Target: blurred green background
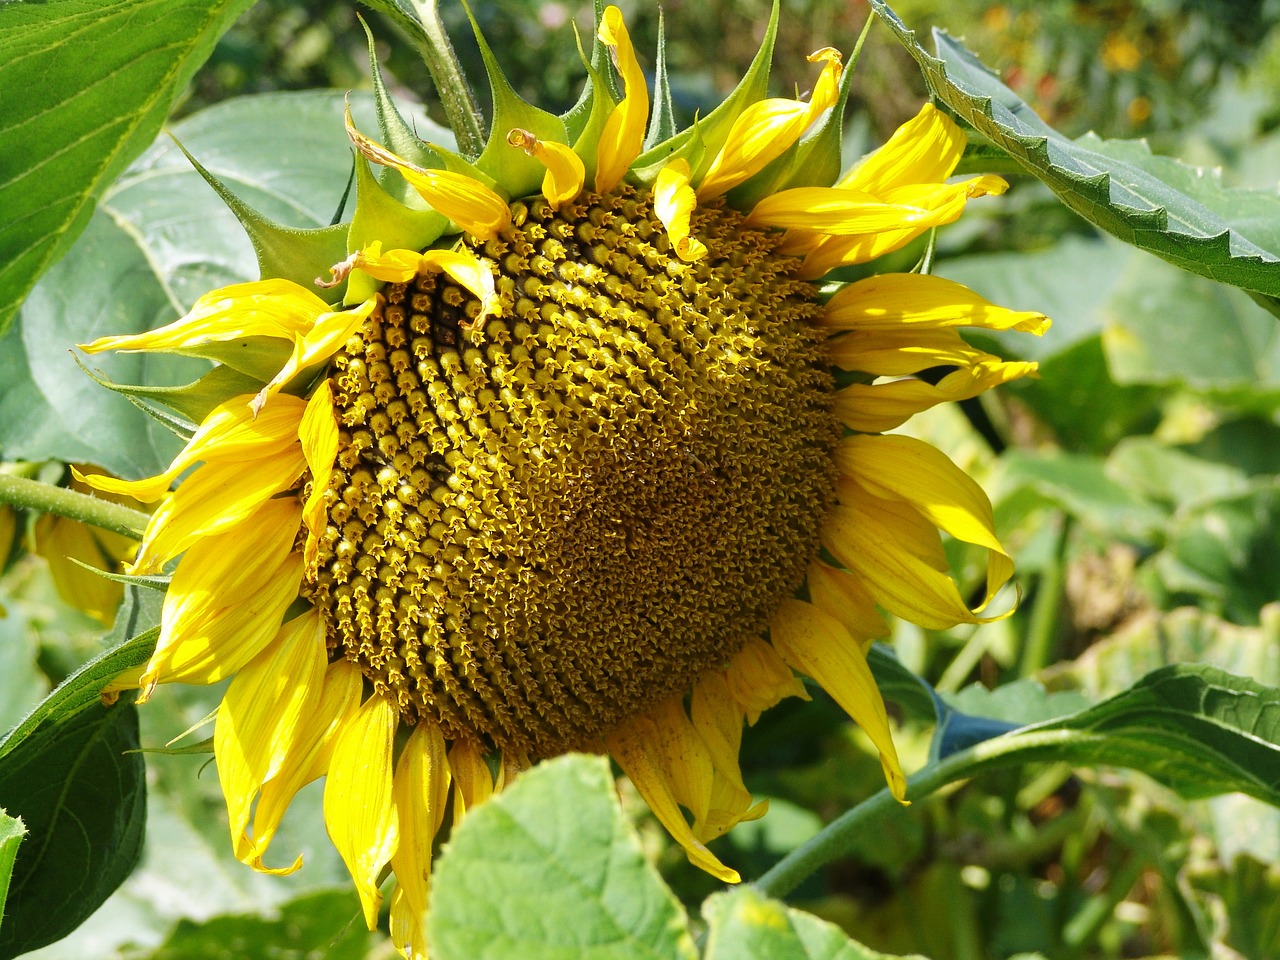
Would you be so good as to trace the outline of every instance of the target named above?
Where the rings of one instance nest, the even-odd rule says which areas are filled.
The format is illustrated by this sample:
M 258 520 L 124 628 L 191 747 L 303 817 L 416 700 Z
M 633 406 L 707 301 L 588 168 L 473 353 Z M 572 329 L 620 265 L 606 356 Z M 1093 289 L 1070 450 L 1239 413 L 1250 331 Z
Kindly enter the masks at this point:
M 1022 606 L 1003 622 L 934 634 L 901 626 L 893 637 L 899 657 L 967 711 L 1023 722 L 1043 716 L 1049 699 L 1037 682 L 1067 698 L 1108 696 L 1165 661 L 1200 660 L 1280 685 L 1280 482 L 1280 326 L 1241 293 L 1196 278 L 1093 232 L 1031 178 L 1013 175 L 1009 195 L 973 204 L 963 221 L 939 233 L 937 270 L 1008 306 L 1046 311 L 1056 323 L 1043 341 L 1012 335 L 986 345 L 1041 361 L 1041 375 L 959 408 L 935 409 L 911 425 L 985 483 L 1019 568 Z M 1239 796 L 1187 804 L 1137 774 L 1044 767 L 986 776 L 914 811 L 899 833 L 877 835 L 799 889 L 791 901 L 838 922 L 872 948 L 942 960 L 1000 960 L 1028 952 L 1056 958 L 1280 958 L 1280 813 Z M 1154 150 L 1214 169 L 1231 185 L 1276 188 L 1280 168 L 1280 3 L 1275 0 L 1049 0 L 1000 3 L 899 0 L 894 9 L 918 31 L 936 25 L 963 39 L 1029 103 L 1068 136 L 1146 137 Z M 320 829 L 318 794 L 306 795 L 283 843 L 309 851 L 307 869 L 289 880 L 253 876 L 229 857 L 216 778 L 199 757 L 153 757 L 151 846 L 141 870 L 80 934 L 33 957 L 357 957 L 389 955 L 385 942 L 366 937 Z M 880 768 L 861 734 L 815 689 L 815 703 L 785 702 L 746 734 L 742 755 L 749 787 L 772 800 L 771 815 L 720 840 L 717 852 L 749 878 L 880 787 Z M 366 41 L 352 4 L 261 0 L 220 43 L 179 107 L 179 117 L 240 95 L 279 90 L 369 88 Z M 34 556 L 13 565 L 3 585 L 8 720 L 99 645 L 96 626 L 58 601 Z M 757 50 L 770 5 L 764 0 L 672 2 L 664 6 L 673 95 L 684 123 L 730 91 Z M 518 91 L 551 110 L 573 103 L 583 75 L 570 22 L 589 30 L 590 3 L 475 3 L 475 16 Z M 915 64 L 883 30 L 873 31 L 855 76 L 846 163 L 885 138 L 926 96 Z M 814 75 L 803 56 L 827 44 L 849 51 L 869 12 L 854 0 L 785 0 L 772 84 L 780 94 L 806 90 Z M 365 11 L 394 94 L 442 120 L 424 67 L 386 21 Z M 692 913 L 717 882 L 690 868 L 636 798 L 624 795 L 648 846 Z M 168 691 L 144 709 L 147 741 L 157 746 L 205 716 L 218 691 Z M 653 3 L 620 2 L 644 64 L 651 68 L 659 17 Z M 442 12 L 472 77 L 483 76 L 461 6 L 445 1 Z M 924 762 L 929 727 L 897 709 L 906 765 Z M 964 588 L 978 589 L 981 558 L 953 550 Z M 915 245 L 876 268 L 909 270 L 922 251 Z

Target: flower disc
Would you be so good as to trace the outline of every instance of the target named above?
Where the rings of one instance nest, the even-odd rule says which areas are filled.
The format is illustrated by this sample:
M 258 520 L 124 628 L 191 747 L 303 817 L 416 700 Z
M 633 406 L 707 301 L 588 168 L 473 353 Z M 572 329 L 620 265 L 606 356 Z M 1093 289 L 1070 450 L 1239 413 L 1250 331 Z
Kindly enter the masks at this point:
M 334 399 L 342 430 L 313 596 L 325 614 L 330 640 L 395 700 L 407 721 L 429 716 L 451 737 L 478 735 L 495 747 L 535 758 L 590 745 L 612 727 L 726 661 L 748 637 L 761 634 L 777 606 L 802 580 L 833 490 L 832 448 L 840 429 L 831 412 L 832 384 L 812 286 L 789 278 L 794 261 L 773 254 L 774 240 L 722 206 L 700 211 L 696 228 L 711 254 L 696 264 L 676 259 L 648 200 L 625 186 L 607 196 L 586 195 L 556 212 L 542 199 L 514 206 L 513 226 L 495 241 L 467 243 L 494 268 L 503 316 L 473 324 L 480 307 L 474 296 L 437 271 L 384 289 L 385 301 L 334 360 Z

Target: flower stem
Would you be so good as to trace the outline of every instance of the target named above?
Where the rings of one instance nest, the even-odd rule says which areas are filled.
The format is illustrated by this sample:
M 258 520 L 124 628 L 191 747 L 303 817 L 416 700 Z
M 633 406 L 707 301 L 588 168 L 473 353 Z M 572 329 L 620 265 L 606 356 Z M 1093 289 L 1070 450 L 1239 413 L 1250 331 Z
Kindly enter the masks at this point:
M 0 473 L 0 502 L 22 509 L 29 509 L 65 517 L 136 539 L 140 539 L 150 518 L 147 514 L 104 499 L 23 477 Z
M 772 897 L 783 897 L 820 868 L 849 852 L 858 836 L 876 830 L 879 822 L 890 815 L 908 815 L 906 810 L 885 788 L 831 822 L 816 835 L 786 856 L 757 880 L 754 885 L 765 894 Z M 907 796 L 913 802 L 921 800 L 950 783 L 971 777 L 980 770 L 1025 762 L 1023 758 L 1045 753 L 1052 754 L 1055 748 L 1080 734 L 1076 730 L 1029 730 L 1025 732 L 1017 731 L 975 744 L 924 768 L 907 779 Z
M 441 100 L 448 122 L 454 133 L 459 151 L 465 157 L 472 160 L 483 152 L 485 141 L 482 114 L 463 71 L 460 62 L 439 16 L 437 0 L 413 0 L 421 28 L 421 36 L 415 38 Z

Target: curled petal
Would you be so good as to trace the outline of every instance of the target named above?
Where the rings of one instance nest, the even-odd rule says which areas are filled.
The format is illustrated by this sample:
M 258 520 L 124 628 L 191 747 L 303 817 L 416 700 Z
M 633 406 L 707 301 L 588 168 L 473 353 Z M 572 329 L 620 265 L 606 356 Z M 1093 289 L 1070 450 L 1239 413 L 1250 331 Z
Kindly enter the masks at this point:
M 136 481 L 126 481 L 103 475 L 83 475 L 73 466 L 73 474 L 83 482 L 98 490 L 131 496 L 146 503 L 160 499 L 183 472 L 200 462 L 237 463 L 275 458 L 285 454 L 296 440 L 304 403 L 298 398 L 286 396 L 268 412 L 254 419 L 248 407 L 249 395 L 235 397 L 221 404 L 209 414 L 167 470 L 154 477 Z
M 757 637 L 751 637 L 730 661 L 725 673 L 730 694 L 741 708 L 748 723 L 754 725 L 760 715 L 786 697 L 795 696 L 805 700 L 810 699 L 802 684 L 769 644 Z
M 622 14 L 615 5 L 606 7 L 599 26 L 598 36 L 601 42 L 612 50 L 614 61 L 624 84 L 624 99 L 616 105 L 604 124 L 598 146 L 595 188 L 598 193 L 608 193 L 618 184 L 642 149 L 649 108 L 649 95 L 643 72 L 638 63 Z
M 260 412 L 267 401 L 304 369 L 329 359 L 336 353 L 359 328 L 377 304 L 377 298 L 371 298 L 348 310 L 327 313 L 318 318 L 310 330 L 295 340 L 292 355 L 276 376 L 251 400 L 250 407 L 256 415 Z
M 510 209 L 506 200 L 484 184 L 471 177 L 445 170 L 428 170 L 410 162 L 360 133 L 356 128 L 348 107 L 346 115 L 346 125 L 348 136 L 358 151 L 371 162 L 394 168 L 432 208 L 478 239 L 485 240 L 492 239 L 510 223 Z
M 806 581 L 812 604 L 823 612 L 839 621 L 859 643 L 865 651 L 872 641 L 888 635 L 888 627 L 874 601 L 856 577 L 843 570 L 831 566 L 816 558 L 809 566 Z
M 792 146 L 822 112 L 837 102 L 842 69 L 840 54 L 832 48 L 825 48 L 809 56 L 809 61 L 824 63 L 809 103 L 779 98 L 761 100 L 747 107 L 735 120 L 724 145 L 712 162 L 697 188 L 698 200 L 705 201 L 718 196 L 757 173 Z
M 449 793 L 450 773 L 443 736 L 435 723 L 419 721 L 405 746 L 396 767 L 393 791 L 399 822 L 400 844 L 391 862 L 397 881 L 397 889 L 392 901 L 391 920 L 393 940 L 403 953 L 413 948 L 425 957 L 422 929 L 426 914 L 433 840 L 442 822 Z
M 982 610 L 1013 573 L 1013 562 L 996 536 L 991 505 L 982 488 L 944 454 L 927 443 L 911 437 L 895 435 L 875 436 L 862 435 L 848 438 L 841 443 L 836 454 L 836 461 L 844 476 L 851 479 L 872 495 L 906 502 L 931 523 L 957 539 L 984 547 L 989 551 L 987 597 L 977 610 Z
M 582 191 L 585 181 L 585 167 L 580 157 L 568 146 L 552 141 L 541 140 L 529 131 L 517 128 L 508 133 L 507 141 L 510 145 L 520 148 L 543 164 L 546 169 L 541 189 L 551 209 L 558 210 L 561 205 L 576 198 Z
M 266 867 L 262 859 L 276 833 L 290 802 L 301 788 L 327 772 L 337 732 L 346 727 L 359 707 L 364 677 L 355 665 L 344 659 L 327 665 L 318 696 L 309 702 L 277 774 L 263 784 L 253 819 L 254 841 L 256 852 L 252 865 L 259 872 L 280 873 L 282 869 Z
M 327 525 L 326 496 L 338 452 L 339 434 L 337 419 L 334 409 L 331 380 L 326 378 L 318 387 L 306 405 L 299 432 L 302 451 L 311 474 L 311 491 L 303 508 L 303 522 L 308 532 L 304 550 L 304 557 L 308 570 L 314 570 L 318 554 L 319 538 Z
M 462 739 L 453 742 L 447 759 L 454 783 L 454 825 L 458 823 L 468 810 L 482 803 L 502 786 L 495 783 L 482 750 L 478 744 L 470 740 Z
M 931 103 L 926 103 L 914 118 L 902 125 L 886 143 L 870 154 L 839 181 L 836 186 L 880 195 L 893 188 L 907 184 L 940 183 L 950 176 L 965 150 L 965 136 L 958 126 Z
M 690 170 L 688 163 L 682 159 L 676 159 L 660 171 L 653 186 L 653 202 L 655 214 L 664 225 L 678 256 L 685 262 L 700 260 L 706 256 L 707 250 L 705 244 L 690 235 L 690 219 L 698 198 L 689 184 Z

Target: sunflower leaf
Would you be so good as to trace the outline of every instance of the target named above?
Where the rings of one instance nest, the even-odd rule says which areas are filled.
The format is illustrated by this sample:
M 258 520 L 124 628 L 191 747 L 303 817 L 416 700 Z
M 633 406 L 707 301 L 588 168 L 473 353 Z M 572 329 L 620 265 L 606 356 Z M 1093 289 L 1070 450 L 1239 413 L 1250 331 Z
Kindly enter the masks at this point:
M 1233 190 L 1222 187 L 1216 177 L 1166 158 L 1153 156 L 1145 144 L 1085 137 L 1072 141 L 1047 125 L 967 49 L 943 31 L 933 31 L 937 57 L 927 52 L 884 0 L 871 0 L 873 8 L 916 60 L 935 95 L 964 120 L 1052 189 L 1063 203 L 1102 230 L 1193 273 L 1267 296 L 1280 295 L 1280 195 L 1273 191 Z
M 65 254 L 88 223 L 98 196 L 152 141 L 191 75 L 207 58 L 218 38 L 253 0 L 121 0 L 105 5 L 72 0 L 48 0 L 42 3 L 0 3 L 0 89 L 6 90 L 4 123 L 0 124 L 0 154 L 5 157 L 5 175 L 0 187 L 0 208 L 6 212 L 0 227 L 0 332 L 7 328 L 18 307 L 39 276 Z
M 679 960 L 696 956 L 683 909 L 641 853 L 640 845 L 618 804 L 606 759 L 572 755 L 542 763 L 524 773 L 508 788 L 468 814 L 445 849 L 435 870 L 428 922 L 434 960 L 519 956 L 525 960 L 549 960 L 567 957 L 618 960 Z
M 61 938 L 83 922 L 131 872 L 141 853 L 147 803 L 142 756 L 126 752 L 139 746 L 137 712 L 132 702 L 124 699 L 111 708 L 96 704 L 31 730 L 18 746 L 7 752 L 0 770 L 0 806 L 21 816 L 33 838 L 16 855 L 0 938 L 0 958 L 10 958 Z
M 961 764 L 950 779 L 969 777 L 980 770 L 1038 761 L 1065 762 L 1080 766 L 1113 765 L 1139 770 L 1191 799 L 1233 792 L 1243 793 L 1280 807 L 1280 690 L 1201 664 L 1176 664 L 1156 670 L 1116 696 L 1071 715 L 1027 726 L 949 758 Z
M 703 912 L 709 926 L 704 960 L 911 960 L 876 952 L 852 940 L 836 925 L 768 898 L 751 886 L 744 886 L 727 893 L 715 894 L 704 902 Z
M 180 445 L 172 434 L 122 397 L 112 395 L 87 378 L 71 358 L 70 346 L 105 335 L 139 332 L 172 321 L 211 288 L 257 277 L 256 256 L 238 221 L 167 137 L 154 144 L 106 193 L 71 255 L 59 262 L 28 296 L 18 322 L 0 342 L 0 444 L 8 457 L 91 462 L 127 479 L 156 474 L 167 465 Z M 241 199 L 275 221 L 304 229 L 326 226 L 351 174 L 351 151 L 343 126 L 344 100 L 342 93 L 328 91 L 241 97 L 196 113 L 174 125 L 174 132 L 190 152 Z M 208 363 L 176 356 L 140 353 L 95 356 L 92 367 L 115 382 L 156 387 L 188 385 L 209 370 Z M 169 394 L 184 415 L 198 420 L 209 395 L 202 385 L 185 394 Z M 372 97 L 352 95 L 352 110 L 358 122 L 372 128 L 376 121 Z

